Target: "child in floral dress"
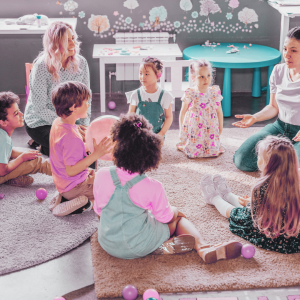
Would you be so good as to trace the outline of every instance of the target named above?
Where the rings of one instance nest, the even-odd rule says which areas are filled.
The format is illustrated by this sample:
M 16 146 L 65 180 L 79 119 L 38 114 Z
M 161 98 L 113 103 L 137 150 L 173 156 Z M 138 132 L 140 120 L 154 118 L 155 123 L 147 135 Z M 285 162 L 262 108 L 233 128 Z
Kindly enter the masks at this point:
M 190 68 L 192 79 L 194 83 L 194 87 L 187 89 L 182 99 L 182 106 L 179 119 L 180 125 L 180 141 L 177 145 L 178 150 L 183 151 L 189 158 L 217 156 L 224 151 L 220 143 L 220 137 L 223 127 L 223 113 L 220 103 L 223 98 L 220 91 L 219 87 L 215 85 L 211 87 L 212 75 L 212 68 L 210 63 L 205 60 L 199 60 L 196 62 L 191 63 Z

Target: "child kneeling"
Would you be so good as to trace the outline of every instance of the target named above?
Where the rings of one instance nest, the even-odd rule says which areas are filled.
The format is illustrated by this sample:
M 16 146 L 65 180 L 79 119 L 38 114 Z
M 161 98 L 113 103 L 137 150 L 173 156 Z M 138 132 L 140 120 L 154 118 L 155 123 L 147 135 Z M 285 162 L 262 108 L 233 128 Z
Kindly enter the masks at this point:
M 87 168 L 96 160 L 110 151 L 111 144 L 110 139 L 105 138 L 97 145 L 94 139 L 94 152 L 90 155 L 85 155 L 88 150 L 79 132 L 75 123 L 78 118 L 87 118 L 87 111 L 90 105 L 88 102 L 91 96 L 89 89 L 83 83 L 69 81 L 58 85 L 52 92 L 52 102 L 59 117 L 53 121 L 50 133 L 50 159 L 53 175 L 53 180 L 59 193 L 52 200 L 49 207 L 55 216 L 64 216 L 70 214 L 76 214 L 91 210 L 93 205 L 92 203 L 94 199 L 93 190 L 94 177 L 95 175 L 94 170 Z
M 111 136 L 114 146 L 112 153 L 115 166 L 102 168 L 97 173 L 95 177 L 94 192 L 95 199 L 94 210 L 100 217 L 100 222 L 98 230 L 98 240 L 102 248 L 111 255 L 119 258 L 128 259 L 143 257 L 151 253 L 156 254 L 165 254 L 182 253 L 194 249 L 198 252 L 199 256 L 207 263 L 212 263 L 220 259 L 236 258 L 240 256 L 241 244 L 236 242 L 228 242 L 215 246 L 206 244 L 202 236 L 192 223 L 175 207 L 170 206 L 162 184 L 156 180 L 147 177 L 144 173 L 157 168 L 161 159 L 161 151 L 163 138 L 152 132 L 152 127 L 145 117 L 133 113 L 121 115 L 119 121 L 115 122 L 111 130 Z
M 26 175 L 30 174 L 43 173 L 51 176 L 52 174 L 49 160 L 42 160 L 40 151 L 32 150 L 28 150 L 27 152 L 17 151 L 13 146 L 11 136 L 15 129 L 24 126 L 23 118 L 23 114 L 19 109 L 18 103 L 20 102 L 19 96 L 11 92 L 1 92 L 0 95 L 0 185 L 1 183 L 18 187 L 26 187 L 33 183 L 33 178 Z

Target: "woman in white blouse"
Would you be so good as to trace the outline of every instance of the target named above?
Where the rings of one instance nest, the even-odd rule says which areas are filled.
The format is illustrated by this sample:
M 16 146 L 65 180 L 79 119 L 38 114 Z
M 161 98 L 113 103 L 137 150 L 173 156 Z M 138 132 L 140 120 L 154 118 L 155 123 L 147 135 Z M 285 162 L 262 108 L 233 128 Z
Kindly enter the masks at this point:
M 85 84 L 90 89 L 90 78 L 88 65 L 86 59 L 79 54 L 80 50 L 80 43 L 77 39 L 77 35 L 73 28 L 69 24 L 62 22 L 53 22 L 47 29 L 43 38 L 44 51 L 35 59 L 34 64 L 29 79 L 30 92 L 24 115 L 25 127 L 28 134 L 37 144 L 41 145 L 41 153 L 49 156 L 49 136 L 51 127 L 53 122 L 57 117 L 54 107 L 51 100 L 51 93 L 55 86 L 62 82 L 71 81 L 78 81 Z M 91 106 L 88 111 L 88 118 L 77 120 L 76 124 L 80 133 L 84 139 L 86 129 L 90 122 Z
M 240 170 L 249 172 L 258 170 L 257 163 L 257 156 L 255 151 L 255 147 L 258 141 L 269 135 L 283 135 L 289 138 L 292 142 L 298 157 L 300 163 L 300 77 L 300 27 L 295 27 L 288 32 L 284 45 L 283 55 L 285 63 L 276 65 L 270 77 L 270 104 L 259 112 L 253 115 L 236 115 L 237 118 L 242 118 L 242 120 L 232 124 L 241 128 L 246 128 L 260 121 L 268 120 L 278 115 L 278 119 L 273 123 L 266 126 L 261 130 L 246 140 L 235 153 L 233 159 L 234 163 Z

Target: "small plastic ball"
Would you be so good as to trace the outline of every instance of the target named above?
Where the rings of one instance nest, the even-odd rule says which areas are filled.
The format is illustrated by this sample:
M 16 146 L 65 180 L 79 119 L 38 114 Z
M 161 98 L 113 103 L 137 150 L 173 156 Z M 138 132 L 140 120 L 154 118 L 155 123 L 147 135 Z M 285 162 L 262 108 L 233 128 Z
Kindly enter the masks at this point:
M 124 287 L 122 293 L 124 299 L 127 300 L 132 300 L 136 299 L 138 295 L 138 291 L 136 287 L 132 285 L 128 285 Z
M 63 297 L 57 297 L 52 300 L 67 300 Z
M 110 101 L 108 104 L 108 108 L 112 110 L 115 109 L 116 105 L 117 104 L 113 101 Z
M 39 200 L 43 200 L 47 197 L 47 193 L 46 189 L 42 188 L 39 188 L 36 192 L 36 196 Z
M 146 300 L 161 300 L 156 298 L 151 297 Z
M 241 253 L 244 258 L 248 259 L 252 258 L 255 254 L 255 247 L 253 245 L 249 244 L 246 244 L 242 246 Z
M 0 199 L 3 199 L 5 195 L 3 192 L 1 195 L 0 193 Z
M 143 300 L 146 300 L 150 298 L 159 299 L 160 299 L 159 294 L 155 289 L 149 289 L 145 291 L 143 295 Z

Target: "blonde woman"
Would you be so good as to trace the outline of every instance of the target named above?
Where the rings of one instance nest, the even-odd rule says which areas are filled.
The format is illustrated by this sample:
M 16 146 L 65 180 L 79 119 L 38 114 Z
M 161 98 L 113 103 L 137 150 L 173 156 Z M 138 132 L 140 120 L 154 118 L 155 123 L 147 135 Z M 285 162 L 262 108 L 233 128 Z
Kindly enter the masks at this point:
M 63 22 L 53 22 L 47 29 L 43 38 L 43 45 L 44 49 L 35 60 L 29 79 L 30 92 L 24 115 L 25 122 L 25 127 L 28 134 L 37 144 L 41 145 L 41 153 L 49 156 L 49 136 L 51 127 L 53 122 L 57 117 L 56 112 L 51 100 L 51 94 L 53 90 L 58 84 L 68 81 L 77 81 L 85 84 L 90 90 L 90 78 L 88 65 L 86 59 L 80 55 L 80 43 L 77 35 L 73 28 L 68 24 Z M 80 133 L 84 139 L 87 126 L 89 125 L 91 113 L 91 107 L 90 105 L 86 118 L 77 120 L 76 124 Z M 91 104 L 91 98 L 88 103 Z

